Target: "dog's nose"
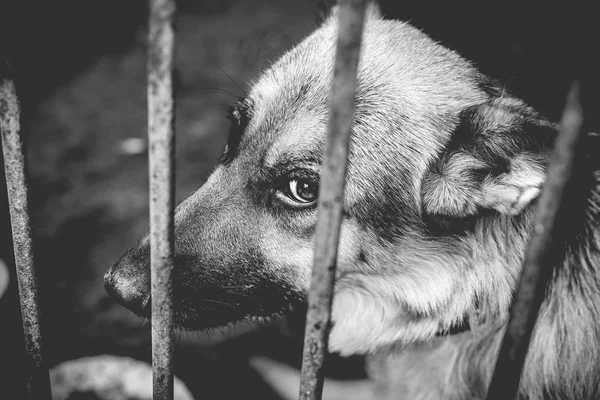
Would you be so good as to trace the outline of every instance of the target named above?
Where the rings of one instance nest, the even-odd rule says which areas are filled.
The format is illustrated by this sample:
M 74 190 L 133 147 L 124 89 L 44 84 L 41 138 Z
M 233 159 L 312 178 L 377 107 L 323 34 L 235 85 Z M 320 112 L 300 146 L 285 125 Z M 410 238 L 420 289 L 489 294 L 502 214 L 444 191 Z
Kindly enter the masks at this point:
M 136 287 L 135 283 L 130 282 L 121 276 L 118 271 L 114 272 L 112 268 L 105 274 L 104 281 L 105 289 L 110 296 L 114 298 L 117 302 L 139 315 L 144 316 L 148 313 L 150 302 L 150 292 Z
M 149 264 L 146 263 L 145 257 L 140 257 L 137 249 L 133 249 L 128 252 L 112 267 L 107 272 L 104 277 L 104 286 L 109 295 L 115 299 L 120 304 L 124 306 L 140 316 L 149 316 L 150 310 L 150 289 Z

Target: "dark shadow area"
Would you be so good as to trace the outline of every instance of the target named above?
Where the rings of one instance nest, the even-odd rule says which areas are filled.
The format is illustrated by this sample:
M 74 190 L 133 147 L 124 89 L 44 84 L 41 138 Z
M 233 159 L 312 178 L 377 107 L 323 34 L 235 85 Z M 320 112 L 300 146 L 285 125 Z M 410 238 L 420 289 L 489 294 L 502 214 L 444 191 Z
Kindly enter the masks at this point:
M 53 88 L 66 83 L 76 74 L 102 54 L 125 52 L 134 41 L 137 28 L 144 22 L 147 9 L 145 0 L 134 0 L 123 2 L 118 0 L 96 1 L 59 0 L 50 2 L 39 0 L 6 0 L 2 6 L 2 36 L 11 49 L 21 97 L 26 103 L 39 101 Z

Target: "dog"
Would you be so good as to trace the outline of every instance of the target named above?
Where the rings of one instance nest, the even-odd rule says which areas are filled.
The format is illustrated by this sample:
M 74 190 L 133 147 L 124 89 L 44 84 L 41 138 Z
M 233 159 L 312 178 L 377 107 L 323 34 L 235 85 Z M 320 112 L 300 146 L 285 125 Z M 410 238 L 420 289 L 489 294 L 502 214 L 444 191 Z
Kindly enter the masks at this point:
M 507 320 L 510 306 L 536 213 L 536 201 L 544 181 L 549 153 L 556 137 L 556 126 L 453 51 L 447 49 L 407 23 L 383 19 L 376 5 L 369 3 L 360 57 L 333 305 L 329 350 L 343 355 L 366 354 L 371 380 L 356 391 L 356 398 L 484 399 Z M 326 132 L 337 29 L 336 7 L 320 27 L 297 46 L 286 53 L 254 82 L 247 96 L 232 107 L 230 135 L 221 161 L 204 185 L 175 209 L 174 319 L 178 328 L 189 330 L 211 329 L 249 318 L 260 319 L 283 314 L 305 300 L 311 276 L 319 178 Z M 557 265 L 534 331 L 520 385 L 520 399 L 577 399 L 600 398 L 600 228 L 600 169 L 586 157 L 590 179 L 582 179 L 581 221 L 571 234 L 578 239 L 567 244 L 565 260 Z M 119 302 L 142 317 L 150 316 L 150 263 L 148 235 L 124 255 L 105 275 L 105 288 Z M 336 397 L 326 383 L 325 396 Z

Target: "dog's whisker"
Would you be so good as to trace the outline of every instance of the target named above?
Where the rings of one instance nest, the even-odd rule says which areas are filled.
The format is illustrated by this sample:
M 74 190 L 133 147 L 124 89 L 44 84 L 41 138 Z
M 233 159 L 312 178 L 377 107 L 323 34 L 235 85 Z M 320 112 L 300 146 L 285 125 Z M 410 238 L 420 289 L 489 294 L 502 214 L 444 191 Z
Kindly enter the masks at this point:
M 220 301 L 211 299 L 203 299 L 203 301 L 214 303 L 226 306 L 232 308 L 230 307 L 235 307 L 231 304 Z
M 202 87 L 204 88 L 199 88 L 199 90 L 209 90 L 221 93 L 227 95 L 236 99 L 240 99 L 240 96 L 232 92 L 225 89 L 216 88 L 206 87 Z
M 248 96 L 248 94 L 232 77 L 219 66 L 215 63 L 211 63 L 217 68 L 230 79 L 245 96 Z

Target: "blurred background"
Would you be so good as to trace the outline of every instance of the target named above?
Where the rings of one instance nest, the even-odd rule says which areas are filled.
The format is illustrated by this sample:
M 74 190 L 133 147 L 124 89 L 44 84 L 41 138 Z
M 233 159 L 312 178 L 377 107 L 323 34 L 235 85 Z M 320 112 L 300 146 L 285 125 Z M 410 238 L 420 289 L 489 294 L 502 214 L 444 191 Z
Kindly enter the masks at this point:
M 118 354 L 150 362 L 149 326 L 109 298 L 102 287 L 103 272 L 148 229 L 148 184 L 146 142 L 146 78 L 145 55 L 147 3 L 141 0 L 3 0 L 0 6 L 0 43 L 10 45 L 22 109 L 22 132 L 26 136 L 29 154 L 31 207 L 38 262 L 45 354 L 49 367 L 70 359 L 97 354 Z M 179 202 L 201 185 L 220 156 L 228 130 L 227 109 L 265 67 L 317 27 L 319 17 L 332 1 L 302 0 L 179 0 L 177 59 L 180 85 L 177 97 L 177 198 Z M 574 67 L 571 59 L 579 44 L 573 39 L 581 26 L 581 9 L 544 5 L 544 9 L 505 2 L 463 2 L 455 4 L 386 0 L 380 2 L 386 16 L 409 21 L 448 47 L 453 48 L 553 120 L 558 120 Z M 174 372 L 186 383 L 197 399 L 277 398 L 246 364 L 248 355 L 263 354 L 299 367 L 303 333 L 301 312 L 287 320 L 261 329 L 245 324 L 219 333 L 178 333 Z M 23 343 L 4 177 L 0 173 L 0 257 L 8 268 L 8 287 L 0 299 L 0 389 L 18 398 L 23 386 Z M 343 378 L 363 377 L 362 360 L 331 357 L 327 363 L 327 375 Z

